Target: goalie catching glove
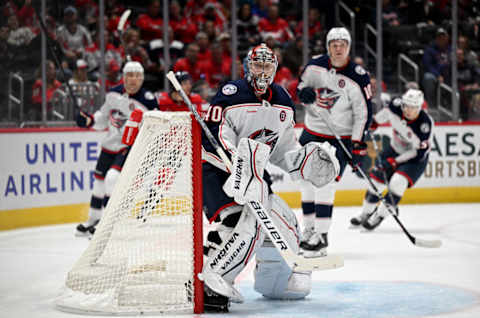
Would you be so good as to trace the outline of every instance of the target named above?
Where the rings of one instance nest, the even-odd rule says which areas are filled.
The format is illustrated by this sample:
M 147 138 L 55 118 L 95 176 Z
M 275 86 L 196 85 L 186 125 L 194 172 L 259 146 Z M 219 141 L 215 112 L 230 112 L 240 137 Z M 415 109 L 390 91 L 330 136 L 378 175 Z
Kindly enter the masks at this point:
M 228 196 L 233 197 L 238 204 L 243 205 L 248 201 L 257 201 L 263 203 L 268 197 L 268 186 L 263 178 L 264 170 L 269 158 L 270 150 L 270 146 L 248 138 L 242 138 L 239 143 L 236 151 L 233 156 L 233 163 L 232 172 L 222 188 Z
M 338 175 L 340 170 L 340 166 L 338 160 L 335 155 L 336 148 L 326 142 L 321 143 L 317 142 L 311 142 L 296 150 L 287 152 L 285 158 L 291 178 L 295 181 L 296 180 L 303 179 L 312 183 L 316 187 L 321 187 L 333 181 Z

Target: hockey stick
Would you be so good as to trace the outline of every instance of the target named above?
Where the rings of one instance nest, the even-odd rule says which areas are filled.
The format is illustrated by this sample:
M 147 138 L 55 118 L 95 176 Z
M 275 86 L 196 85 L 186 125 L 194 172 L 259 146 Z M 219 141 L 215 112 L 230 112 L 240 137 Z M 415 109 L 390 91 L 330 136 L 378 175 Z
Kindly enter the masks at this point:
M 393 201 L 394 203 L 393 199 L 392 194 L 390 190 L 389 181 L 387 177 L 386 171 L 383 165 L 381 160 L 379 158 L 378 164 L 379 162 L 379 167 L 382 171 L 383 176 L 384 178 L 385 184 L 387 187 L 387 192 L 392 203 Z M 371 130 L 367 130 L 367 134 L 369 135 L 372 140 L 374 150 L 376 154 L 376 158 L 380 153 L 380 152 L 376 143 L 374 136 L 370 131 Z M 398 207 L 395 208 L 398 209 Z
M 254 201 L 248 201 L 247 204 L 263 228 L 278 251 L 290 268 L 301 271 L 323 270 L 337 268 L 343 266 L 343 257 L 336 255 L 330 255 L 318 258 L 305 258 L 294 253 L 292 249 L 277 228 L 270 215 L 269 211 L 266 210 L 260 202 Z M 225 164 L 228 170 L 232 172 L 232 163 L 214 137 L 204 121 L 192 104 L 189 98 L 184 91 L 172 71 L 166 75 L 177 91 L 178 91 L 204 132 L 207 138 Z
M 380 198 L 387 208 L 388 211 L 392 216 L 405 234 L 412 243 L 416 246 L 430 248 L 437 248 L 441 246 L 442 242 L 439 240 L 430 240 L 420 239 L 415 237 L 409 233 L 397 216 L 395 211 L 392 211 L 391 207 L 375 185 L 371 179 L 364 171 L 362 167 L 357 164 L 354 165 L 358 170 L 364 179 L 367 180 L 372 189 L 374 190 L 376 195 Z M 351 154 L 331 124 L 330 120 L 322 110 L 317 110 L 315 107 L 315 110 L 323 119 L 327 126 L 338 142 L 347 156 L 349 160 L 353 163 L 353 159 Z
M 122 14 L 120 18 L 117 26 L 117 30 L 120 40 L 120 42 L 124 48 L 124 50 L 126 49 L 125 42 L 124 44 L 123 34 L 126 23 L 131 13 L 131 11 L 130 9 L 126 9 Z M 127 61 L 131 61 L 131 56 L 126 54 L 125 57 Z

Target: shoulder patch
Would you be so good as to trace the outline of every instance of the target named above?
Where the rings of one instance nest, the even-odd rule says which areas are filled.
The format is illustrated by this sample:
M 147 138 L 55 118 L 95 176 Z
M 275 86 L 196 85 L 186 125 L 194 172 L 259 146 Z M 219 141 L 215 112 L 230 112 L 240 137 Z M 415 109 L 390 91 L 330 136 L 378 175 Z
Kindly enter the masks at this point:
M 149 91 L 147 91 L 144 96 L 146 96 L 144 97 L 148 100 L 152 100 L 154 99 L 154 95 Z
M 237 86 L 236 86 L 232 84 L 226 84 L 222 89 L 222 93 L 225 95 L 232 95 L 236 93 L 238 89 Z
M 365 75 L 366 73 L 365 69 L 362 66 L 358 65 L 355 68 L 355 72 L 360 75 Z
M 427 123 L 422 123 L 420 127 L 421 132 L 426 134 L 427 133 L 430 131 L 430 125 Z
M 398 107 L 402 105 L 402 101 L 401 98 L 395 98 L 392 102 L 393 106 L 394 106 Z

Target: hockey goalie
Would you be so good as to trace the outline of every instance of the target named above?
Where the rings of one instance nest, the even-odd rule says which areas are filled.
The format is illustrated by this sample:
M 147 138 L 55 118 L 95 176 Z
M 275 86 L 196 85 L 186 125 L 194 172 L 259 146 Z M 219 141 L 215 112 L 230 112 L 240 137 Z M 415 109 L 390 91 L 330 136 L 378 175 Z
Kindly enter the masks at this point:
M 288 93 L 280 86 L 273 83 L 278 64 L 275 54 L 264 43 L 249 51 L 246 66 L 246 78 L 229 82 L 222 86 L 212 100 L 204 121 L 209 131 L 234 162 L 229 172 L 227 166 L 217 154 L 212 141 L 202 135 L 203 157 L 203 194 L 204 212 L 211 223 L 216 223 L 216 228 L 208 233 L 205 251 L 206 258 L 202 275 L 206 286 L 205 295 L 205 309 L 227 311 L 229 302 L 242 302 L 243 297 L 233 285 L 236 277 L 252 258 L 256 258 L 255 279 L 254 289 L 266 297 L 277 299 L 300 299 L 309 294 L 311 286 L 310 272 L 297 271 L 286 263 L 275 244 L 269 239 L 272 235 L 266 235 L 265 224 L 260 224 L 257 216 L 251 211 L 253 202 L 263 206 L 288 246 L 292 247 L 297 254 L 300 240 L 299 226 L 293 212 L 283 200 L 272 192 L 270 177 L 264 166 L 269 162 L 289 172 L 294 180 L 304 180 L 320 187 L 331 182 L 338 175 L 339 167 L 334 148 L 325 143 L 310 143 L 301 148 L 294 133 L 294 105 Z
M 215 228 L 208 233 L 204 251 L 206 258 L 201 276 L 205 283 L 205 294 L 204 299 L 206 311 L 228 311 L 230 302 L 243 302 L 243 297 L 233 285 L 235 279 L 251 259 L 256 260 L 254 289 L 266 297 L 276 299 L 300 299 L 309 294 L 311 287 L 311 272 L 295 270 L 288 266 L 253 214 L 248 211 L 247 201 L 254 201 L 264 206 L 288 245 L 299 251 L 300 231 L 295 214 L 282 199 L 272 192 L 270 177 L 264 166 L 269 162 L 289 172 L 293 180 L 303 180 L 320 187 L 331 182 L 338 175 L 339 167 L 334 148 L 325 143 L 310 143 L 301 148 L 294 133 L 294 105 L 288 93 L 281 87 L 272 83 L 278 63 L 276 57 L 270 48 L 263 44 L 249 52 L 246 78 L 229 82 L 221 87 L 213 99 L 204 121 L 218 142 L 227 151 L 233 162 L 233 170 L 229 171 L 226 164 L 219 158 L 208 139 L 202 136 L 202 155 L 203 199 L 204 211 L 210 223 L 214 223 Z

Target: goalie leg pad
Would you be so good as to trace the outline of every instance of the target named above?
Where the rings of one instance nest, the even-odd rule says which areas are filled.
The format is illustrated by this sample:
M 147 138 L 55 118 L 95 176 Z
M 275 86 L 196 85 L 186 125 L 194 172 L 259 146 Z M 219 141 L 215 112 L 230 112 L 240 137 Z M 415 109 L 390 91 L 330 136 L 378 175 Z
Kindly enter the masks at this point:
M 250 258 L 261 245 L 265 236 L 254 215 L 248 211 L 246 205 L 243 209 L 242 214 L 237 224 L 228 237 L 222 243 L 219 248 L 213 251 L 205 262 L 202 275 L 207 286 L 219 294 L 229 297 L 233 301 L 240 301 L 239 293 L 234 290 L 232 285 L 234 280 L 247 264 Z
M 303 298 L 310 293 L 311 287 L 311 280 L 310 273 L 292 271 L 278 251 L 267 238 L 256 254 L 256 259 L 257 265 L 254 273 L 255 283 L 254 287 L 256 291 L 269 298 L 278 299 L 299 299 Z M 298 253 L 300 240 L 300 227 L 297 219 L 294 213 L 286 203 L 278 195 L 272 194 L 269 197 L 271 215 L 273 221 L 295 253 Z
M 338 175 L 340 171 L 340 165 L 338 160 L 335 155 L 337 149 L 327 142 L 320 143 L 318 142 L 310 142 L 301 148 L 285 153 L 285 159 L 289 172 L 289 173 L 293 180 L 298 180 L 302 179 L 311 182 L 316 187 L 321 187 L 333 181 Z
M 311 272 L 300 272 L 292 271 L 280 255 L 276 249 L 270 242 L 265 242 L 256 255 L 256 260 L 257 264 L 254 273 L 254 289 L 265 297 L 273 299 L 302 299 L 310 293 L 311 289 Z
M 233 170 L 230 176 L 225 183 L 223 189 L 227 195 L 234 198 L 237 203 L 242 205 L 249 201 L 257 201 L 262 203 L 268 201 L 268 184 L 263 178 L 264 170 L 270 155 L 270 146 L 248 138 L 242 138 L 239 143 L 236 151 L 233 156 Z

